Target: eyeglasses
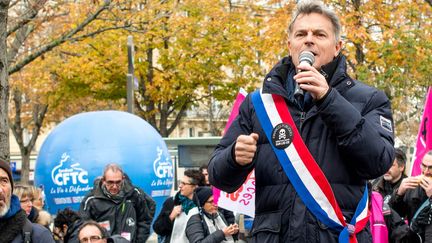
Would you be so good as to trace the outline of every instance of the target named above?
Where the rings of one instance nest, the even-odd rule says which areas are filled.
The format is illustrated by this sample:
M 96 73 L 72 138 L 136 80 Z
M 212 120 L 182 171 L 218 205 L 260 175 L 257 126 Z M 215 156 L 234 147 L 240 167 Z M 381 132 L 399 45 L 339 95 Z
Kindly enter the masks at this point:
M 183 185 L 181 186 L 188 185 L 196 185 L 192 183 L 188 183 L 180 180 L 178 181 L 178 185 Z
M 118 188 L 119 187 L 122 185 L 123 180 L 118 180 L 120 181 L 105 181 L 105 182 L 108 187 L 113 187 L 115 184 Z
M 94 236 L 85 237 L 79 240 L 80 243 L 94 242 L 98 242 L 98 241 L 103 239 L 103 237 L 98 235 L 92 235 Z
M 428 166 L 422 163 L 421 164 L 421 170 L 424 171 L 427 169 L 429 172 L 432 172 L 432 166 Z

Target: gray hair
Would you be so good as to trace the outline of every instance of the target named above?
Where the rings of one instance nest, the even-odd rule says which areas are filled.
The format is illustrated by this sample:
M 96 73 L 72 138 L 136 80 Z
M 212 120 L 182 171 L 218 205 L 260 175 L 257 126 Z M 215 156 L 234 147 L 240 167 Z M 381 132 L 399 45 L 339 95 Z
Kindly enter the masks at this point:
M 306 15 L 314 13 L 317 13 L 323 15 L 328 18 L 331 22 L 333 26 L 336 41 L 339 41 L 340 38 L 341 26 L 339 18 L 333 10 L 326 6 L 320 1 L 312 0 L 303 0 L 298 3 L 296 8 L 292 15 L 292 18 L 288 28 L 288 31 L 291 35 L 293 28 L 293 26 L 295 22 L 299 15 Z
M 124 177 L 124 172 L 122 168 L 117 164 L 113 163 L 106 165 L 103 172 L 103 179 L 105 179 L 106 172 L 109 170 L 113 171 L 114 172 L 120 171 Z

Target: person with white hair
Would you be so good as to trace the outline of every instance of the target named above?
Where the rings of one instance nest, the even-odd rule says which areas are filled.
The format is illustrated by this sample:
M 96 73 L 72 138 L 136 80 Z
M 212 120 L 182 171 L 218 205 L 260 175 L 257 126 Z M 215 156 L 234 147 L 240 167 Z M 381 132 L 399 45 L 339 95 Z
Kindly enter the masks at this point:
M 48 229 L 38 224 L 32 223 L 27 219 L 27 214 L 21 207 L 19 198 L 13 194 L 13 179 L 11 169 L 9 164 L 7 161 L 0 158 L 0 242 L 6 242 L 19 243 L 23 242 L 27 243 L 34 242 L 54 243 L 51 233 Z

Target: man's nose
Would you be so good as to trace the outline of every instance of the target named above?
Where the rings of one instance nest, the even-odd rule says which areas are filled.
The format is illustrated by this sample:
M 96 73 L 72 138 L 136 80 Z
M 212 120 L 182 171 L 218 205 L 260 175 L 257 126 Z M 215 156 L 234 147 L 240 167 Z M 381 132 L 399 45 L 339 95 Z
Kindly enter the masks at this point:
M 307 33 L 306 38 L 305 40 L 306 44 L 313 44 L 314 42 L 314 37 L 312 32 L 310 31 L 308 32 Z

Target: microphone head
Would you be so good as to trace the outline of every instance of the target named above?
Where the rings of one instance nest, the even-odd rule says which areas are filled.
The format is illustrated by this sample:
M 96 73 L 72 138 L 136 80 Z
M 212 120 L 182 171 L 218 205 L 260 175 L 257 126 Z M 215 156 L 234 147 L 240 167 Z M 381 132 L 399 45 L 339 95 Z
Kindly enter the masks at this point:
M 315 61 L 314 54 L 312 52 L 308 51 L 304 51 L 300 53 L 299 58 L 299 63 L 306 62 L 310 64 L 311 66 L 313 65 Z

